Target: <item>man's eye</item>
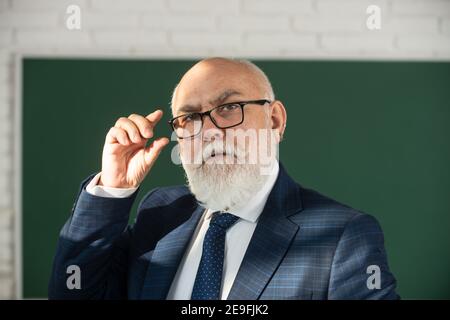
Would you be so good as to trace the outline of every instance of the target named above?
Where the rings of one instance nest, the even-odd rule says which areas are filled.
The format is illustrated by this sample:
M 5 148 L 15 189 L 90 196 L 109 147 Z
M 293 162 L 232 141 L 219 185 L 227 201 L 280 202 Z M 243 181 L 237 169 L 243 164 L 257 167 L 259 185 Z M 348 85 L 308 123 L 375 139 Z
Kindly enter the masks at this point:
M 229 105 L 221 106 L 223 107 L 219 108 L 219 111 L 232 111 L 240 107 L 238 106 L 240 105 L 235 104 L 231 104 L 233 105 Z
M 194 114 L 190 114 L 183 117 L 183 122 L 189 122 L 195 120 L 195 118 L 196 118 Z

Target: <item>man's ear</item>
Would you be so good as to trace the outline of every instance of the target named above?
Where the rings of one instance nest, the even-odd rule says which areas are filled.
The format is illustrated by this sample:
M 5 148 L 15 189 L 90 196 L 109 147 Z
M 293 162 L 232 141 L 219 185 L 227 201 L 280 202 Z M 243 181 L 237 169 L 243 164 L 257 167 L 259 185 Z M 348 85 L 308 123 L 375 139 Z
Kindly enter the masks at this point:
M 271 115 L 272 129 L 276 130 L 279 134 L 280 142 L 283 138 L 284 132 L 286 127 L 287 115 L 286 110 L 284 106 L 281 101 L 277 100 L 275 100 L 272 104 L 271 108 L 272 110 Z

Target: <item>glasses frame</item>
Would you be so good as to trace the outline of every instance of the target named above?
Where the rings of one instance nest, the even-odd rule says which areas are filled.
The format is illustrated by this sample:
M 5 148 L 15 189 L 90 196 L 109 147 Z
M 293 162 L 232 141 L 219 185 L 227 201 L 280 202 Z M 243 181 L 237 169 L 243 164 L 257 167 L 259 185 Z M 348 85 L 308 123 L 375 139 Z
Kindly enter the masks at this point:
M 208 116 L 213 124 L 220 129 L 226 129 L 234 127 L 239 125 L 243 123 L 245 116 L 244 107 L 249 104 L 255 104 L 263 106 L 267 103 L 271 104 L 272 101 L 265 99 L 260 99 L 258 100 L 254 100 L 233 102 L 222 104 L 215 107 L 207 111 L 203 112 L 195 112 L 183 114 L 173 118 L 168 121 L 168 123 L 172 130 L 176 135 L 176 129 L 174 125 L 174 121 L 179 118 L 189 115 L 199 115 L 201 119 L 201 127 L 198 133 L 191 136 L 185 137 L 176 136 L 180 139 L 189 139 L 194 137 L 200 134 L 202 130 L 204 123 L 204 116 Z M 211 115 L 211 112 L 219 108 L 228 106 L 231 105 L 240 105 L 242 118 L 240 122 L 236 124 L 229 126 L 223 127 L 219 126 Z

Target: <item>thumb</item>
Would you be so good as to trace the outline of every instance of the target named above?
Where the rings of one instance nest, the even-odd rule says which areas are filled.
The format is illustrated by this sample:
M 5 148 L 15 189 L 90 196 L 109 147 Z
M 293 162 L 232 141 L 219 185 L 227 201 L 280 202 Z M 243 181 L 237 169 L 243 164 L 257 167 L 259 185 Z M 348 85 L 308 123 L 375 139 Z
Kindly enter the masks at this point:
M 164 147 L 169 143 L 169 139 L 166 137 L 161 137 L 152 141 L 152 142 L 149 146 L 145 148 L 144 152 L 144 156 L 146 164 L 146 165 L 150 167 L 155 161 Z

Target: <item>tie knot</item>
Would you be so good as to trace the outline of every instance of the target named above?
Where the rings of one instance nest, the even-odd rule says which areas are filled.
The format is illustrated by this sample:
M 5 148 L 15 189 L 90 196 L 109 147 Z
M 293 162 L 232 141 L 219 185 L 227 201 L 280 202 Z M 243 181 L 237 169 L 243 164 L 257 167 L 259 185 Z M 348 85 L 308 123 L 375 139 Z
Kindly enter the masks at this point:
M 226 231 L 229 228 L 240 218 L 230 213 L 225 213 L 215 212 L 211 220 L 210 225 L 213 224 L 218 226 Z

